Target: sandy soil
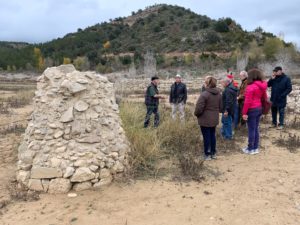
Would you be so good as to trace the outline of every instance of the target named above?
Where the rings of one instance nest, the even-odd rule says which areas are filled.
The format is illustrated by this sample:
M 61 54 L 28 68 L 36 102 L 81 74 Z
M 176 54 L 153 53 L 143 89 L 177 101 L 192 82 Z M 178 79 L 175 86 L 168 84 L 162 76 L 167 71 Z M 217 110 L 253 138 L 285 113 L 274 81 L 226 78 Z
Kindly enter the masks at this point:
M 191 224 L 212 225 L 216 224 L 225 225 L 284 225 L 288 224 L 295 225 L 300 224 L 300 150 L 293 154 L 285 148 L 278 147 L 273 144 L 273 140 L 280 136 L 280 132 L 276 130 L 269 130 L 264 134 L 263 147 L 261 153 L 253 156 L 245 155 L 240 152 L 221 153 L 217 160 L 205 162 L 206 170 L 210 172 L 202 182 L 187 182 L 173 181 L 169 178 L 160 178 L 156 180 L 142 180 L 116 183 L 99 191 L 89 191 L 79 192 L 77 197 L 71 198 L 66 194 L 58 195 L 41 194 L 39 201 L 23 201 L 11 198 L 9 189 L 7 187 L 14 179 L 14 174 L 17 151 L 17 146 L 21 138 L 18 134 L 0 135 L 0 202 L 6 201 L 6 206 L 0 209 L 0 225 L 63 225 L 67 224 L 90 225 L 157 225 L 170 224 L 174 225 Z M 30 105 L 23 109 L 16 110 L 14 116 L 8 117 L 1 115 L 0 123 L 27 118 L 31 111 Z M 299 130 L 291 131 L 299 134 Z M 284 130 L 281 134 L 287 134 Z
M 238 154 L 227 156 L 219 156 L 218 160 L 205 163 L 212 170 L 216 170 L 222 174 L 216 178 L 212 177 L 201 183 L 189 182 L 172 182 L 161 179 L 154 181 L 140 181 L 130 184 L 115 184 L 101 191 L 88 191 L 79 193 L 76 198 L 69 198 L 65 195 L 41 195 L 40 201 L 30 202 L 16 202 L 7 206 L 3 211 L 2 224 L 20 225 L 45 224 L 121 224 L 158 224 L 226 224 L 230 225 L 251 224 L 281 224 L 299 224 L 300 218 L 300 170 L 299 165 L 300 155 L 287 152 L 286 149 L 270 148 L 258 155 L 253 156 Z

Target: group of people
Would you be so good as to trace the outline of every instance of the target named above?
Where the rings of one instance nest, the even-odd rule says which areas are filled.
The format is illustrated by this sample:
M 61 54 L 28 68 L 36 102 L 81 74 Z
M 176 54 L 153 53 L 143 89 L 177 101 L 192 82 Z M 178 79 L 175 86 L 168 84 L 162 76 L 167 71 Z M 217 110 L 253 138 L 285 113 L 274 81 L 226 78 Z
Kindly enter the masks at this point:
M 233 137 L 235 129 L 240 126 L 247 126 L 248 130 L 248 145 L 241 149 L 244 153 L 252 155 L 259 153 L 259 142 L 260 138 L 259 131 L 259 127 L 260 119 L 263 113 L 264 102 L 271 101 L 272 123 L 270 128 L 284 129 L 284 118 L 288 95 L 292 90 L 292 86 L 290 78 L 285 74 L 280 66 L 274 68 L 272 77 L 266 82 L 262 71 L 256 68 L 246 71 L 242 71 L 239 75 L 241 82 L 240 86 L 234 79 L 232 73 L 225 76 L 221 81 L 223 91 L 217 87 L 217 79 L 212 76 L 205 77 L 204 84 L 201 89 L 201 93 L 197 101 L 194 114 L 197 118 L 203 138 L 204 146 L 204 160 L 216 159 L 216 128 L 219 123 L 219 113 L 222 113 L 221 120 L 222 124 L 221 133 L 224 139 L 230 141 Z M 158 91 L 159 78 L 155 76 L 151 78 L 151 83 L 148 87 L 145 96 L 145 103 L 147 107 L 147 112 L 144 124 L 144 128 L 148 127 L 152 112 L 155 116 L 153 121 L 156 128 L 159 124 L 159 110 L 158 112 L 159 99 L 165 98 Z M 171 87 L 169 101 L 172 107 L 172 118 L 175 119 L 177 110 L 179 111 L 181 120 L 184 120 L 184 109 L 187 99 L 187 89 L 185 84 L 183 83 L 180 75 L 176 75 L 175 80 Z M 268 86 L 271 90 L 271 96 L 269 101 L 267 93 Z M 276 121 L 279 113 L 279 123 Z

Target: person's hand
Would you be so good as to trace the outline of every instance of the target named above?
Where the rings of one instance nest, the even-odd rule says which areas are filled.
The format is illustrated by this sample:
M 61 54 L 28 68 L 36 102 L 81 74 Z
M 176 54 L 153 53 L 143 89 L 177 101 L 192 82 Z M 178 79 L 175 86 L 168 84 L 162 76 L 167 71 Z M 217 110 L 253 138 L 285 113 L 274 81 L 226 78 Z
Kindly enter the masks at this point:
M 248 117 L 248 115 L 244 115 L 242 116 L 243 120 L 247 121 Z
M 228 112 L 224 112 L 224 117 L 227 117 L 228 116 Z

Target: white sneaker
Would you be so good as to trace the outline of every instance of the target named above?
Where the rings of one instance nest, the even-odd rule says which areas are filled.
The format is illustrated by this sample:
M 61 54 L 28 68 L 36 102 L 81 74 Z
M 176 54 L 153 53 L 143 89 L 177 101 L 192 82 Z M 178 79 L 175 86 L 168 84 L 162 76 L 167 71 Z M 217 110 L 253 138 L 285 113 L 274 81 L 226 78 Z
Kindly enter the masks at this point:
M 245 154 L 249 154 L 250 152 L 248 148 L 249 147 L 246 147 L 242 148 L 242 150 Z
M 259 149 L 255 149 L 250 151 L 249 152 L 250 155 L 254 155 L 259 153 Z

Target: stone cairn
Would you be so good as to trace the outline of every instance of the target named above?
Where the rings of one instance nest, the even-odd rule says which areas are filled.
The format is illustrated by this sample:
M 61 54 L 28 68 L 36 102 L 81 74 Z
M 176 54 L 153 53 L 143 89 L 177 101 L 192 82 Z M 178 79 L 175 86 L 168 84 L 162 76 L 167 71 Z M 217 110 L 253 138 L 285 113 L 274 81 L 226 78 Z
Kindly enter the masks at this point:
M 93 188 L 99 188 L 110 183 L 117 176 L 121 176 L 126 168 L 126 160 L 129 149 L 129 144 L 125 136 L 118 113 L 118 105 L 116 104 L 113 84 L 109 82 L 107 78 L 93 72 L 78 72 L 71 64 L 49 68 L 38 78 L 37 89 L 34 99 L 34 109 L 23 140 L 18 150 L 18 163 L 17 180 L 31 190 L 53 193 L 66 193 L 72 189 L 78 191 Z

